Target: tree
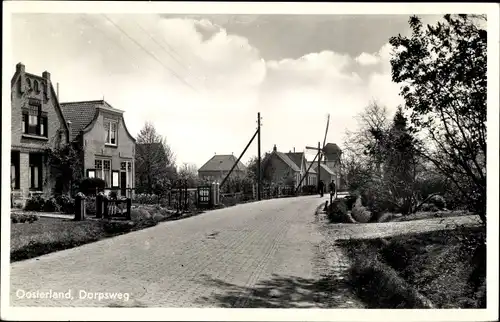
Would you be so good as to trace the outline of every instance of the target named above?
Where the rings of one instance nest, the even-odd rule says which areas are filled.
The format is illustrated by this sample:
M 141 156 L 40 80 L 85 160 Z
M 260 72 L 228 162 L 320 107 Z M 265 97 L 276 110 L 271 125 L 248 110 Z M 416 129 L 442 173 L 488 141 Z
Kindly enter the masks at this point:
M 184 163 L 180 168 L 178 171 L 178 178 L 181 180 L 185 180 L 189 188 L 192 188 L 197 186 L 199 182 L 198 175 L 198 169 L 195 164 Z
M 66 144 L 51 148 L 46 150 L 47 162 L 50 170 L 47 178 L 55 179 L 55 193 L 59 194 L 65 192 L 73 193 L 82 177 L 82 171 L 83 167 L 82 160 L 82 151 L 77 144 Z
M 166 142 L 165 138 L 158 134 L 153 124 L 146 122 L 143 128 L 139 133 L 137 137 L 136 152 L 136 186 L 139 191 L 143 191 L 149 193 L 155 193 L 162 194 L 176 177 L 175 162 L 175 157 L 170 147 Z
M 480 217 L 486 224 L 486 104 L 487 82 L 486 78 L 487 58 L 487 31 L 478 25 L 478 18 L 487 19 L 483 17 L 473 17 L 466 15 L 444 15 L 444 21 L 424 29 L 420 19 L 413 15 L 409 21 L 412 32 L 411 37 L 398 36 L 390 38 L 390 44 L 395 47 L 394 56 L 391 60 L 393 81 L 401 85 L 401 93 L 406 103 L 405 107 L 411 114 L 412 130 L 426 139 L 419 152 L 421 156 L 432 162 L 435 166 L 453 185 L 462 198 Z

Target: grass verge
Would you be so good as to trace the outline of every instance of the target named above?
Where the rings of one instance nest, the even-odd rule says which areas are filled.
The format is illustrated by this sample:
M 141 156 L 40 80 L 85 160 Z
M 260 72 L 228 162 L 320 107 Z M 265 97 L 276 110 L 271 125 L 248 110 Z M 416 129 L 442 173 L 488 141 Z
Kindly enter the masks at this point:
M 446 230 L 406 236 L 400 236 L 387 239 L 357 240 L 341 241 L 340 245 L 345 248 L 348 255 L 354 261 L 350 273 L 350 282 L 360 298 L 369 306 L 373 308 L 428 308 L 432 306 L 436 308 L 486 308 L 486 288 L 485 275 L 486 260 L 485 227 L 471 227 L 452 230 Z
M 201 211 L 187 213 L 181 216 L 173 214 L 168 216 L 158 214 L 146 216 L 134 216 L 132 221 L 120 220 L 94 220 L 76 221 L 67 219 L 40 217 L 37 221 L 21 223 L 11 223 L 11 262 L 19 261 L 36 257 L 50 253 L 75 247 L 123 234 L 155 226 L 160 222 L 176 220 L 198 215 Z

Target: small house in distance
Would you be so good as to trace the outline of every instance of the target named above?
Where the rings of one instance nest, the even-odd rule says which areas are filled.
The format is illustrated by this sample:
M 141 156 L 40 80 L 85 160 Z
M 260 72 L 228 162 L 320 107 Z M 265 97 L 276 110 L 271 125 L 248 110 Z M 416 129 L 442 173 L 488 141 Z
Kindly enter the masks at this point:
M 234 155 L 218 155 L 216 154 L 201 167 L 198 171 L 198 175 L 200 179 L 211 181 L 217 181 L 221 182 L 227 175 L 235 163 L 236 163 L 237 159 Z M 231 177 L 236 176 L 243 176 L 248 168 L 244 165 L 240 160 L 231 174 Z

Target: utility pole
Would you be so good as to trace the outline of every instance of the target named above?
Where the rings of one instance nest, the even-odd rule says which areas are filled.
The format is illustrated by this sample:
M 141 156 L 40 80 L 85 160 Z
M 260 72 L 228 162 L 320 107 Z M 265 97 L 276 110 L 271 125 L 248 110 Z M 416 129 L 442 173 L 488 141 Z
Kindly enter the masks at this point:
M 257 200 L 260 201 L 261 199 L 261 121 L 260 112 L 258 112 L 258 121 L 257 119 L 258 127 L 257 131 L 258 135 L 258 152 L 257 171 Z
M 317 178 L 318 190 L 319 192 L 320 182 L 320 178 L 321 160 L 321 149 L 320 142 L 318 142 L 318 157 Z

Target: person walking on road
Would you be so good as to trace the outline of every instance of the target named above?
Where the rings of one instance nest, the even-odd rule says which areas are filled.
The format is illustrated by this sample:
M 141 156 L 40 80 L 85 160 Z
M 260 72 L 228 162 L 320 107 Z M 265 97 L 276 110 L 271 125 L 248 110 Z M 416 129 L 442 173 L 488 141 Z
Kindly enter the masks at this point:
M 330 202 L 331 204 L 333 200 L 336 199 L 336 193 L 337 193 L 336 189 L 336 185 L 333 179 L 329 185 L 330 195 Z
M 324 183 L 322 180 L 320 180 L 319 185 L 319 192 L 321 197 L 323 197 L 324 193 L 325 184 Z

